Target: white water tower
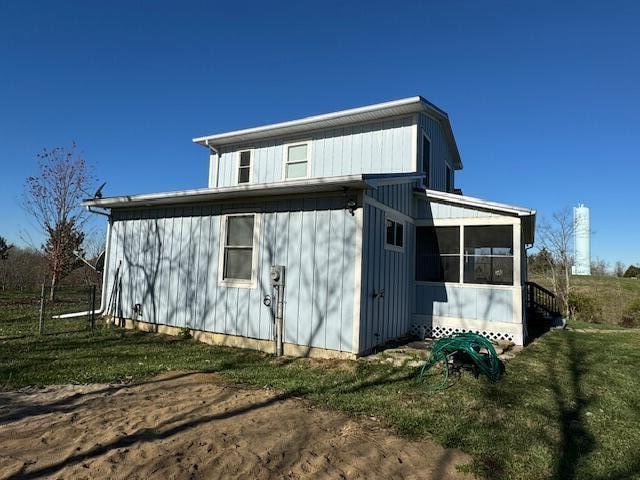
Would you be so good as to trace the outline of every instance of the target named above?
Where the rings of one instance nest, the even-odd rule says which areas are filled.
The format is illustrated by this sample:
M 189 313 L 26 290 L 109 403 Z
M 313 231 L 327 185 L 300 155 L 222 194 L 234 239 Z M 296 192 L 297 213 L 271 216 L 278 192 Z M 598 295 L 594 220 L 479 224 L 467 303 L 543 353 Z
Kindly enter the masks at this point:
M 572 275 L 591 275 L 590 240 L 590 219 L 589 208 L 580 203 L 578 206 L 573 208 L 574 216 L 574 263 L 572 270 Z

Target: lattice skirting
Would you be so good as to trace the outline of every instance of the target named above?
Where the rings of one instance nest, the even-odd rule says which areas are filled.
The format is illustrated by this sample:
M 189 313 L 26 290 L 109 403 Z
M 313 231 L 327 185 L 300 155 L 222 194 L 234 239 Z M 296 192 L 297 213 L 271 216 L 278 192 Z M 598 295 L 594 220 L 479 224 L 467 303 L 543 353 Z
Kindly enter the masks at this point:
M 518 335 L 513 333 L 486 329 L 484 330 L 469 328 L 433 325 L 426 325 L 422 323 L 413 323 L 411 333 L 421 339 L 442 337 L 450 335 L 454 333 L 475 333 L 483 336 L 493 341 L 503 340 L 512 342 L 518 344 L 522 344 L 522 335 Z

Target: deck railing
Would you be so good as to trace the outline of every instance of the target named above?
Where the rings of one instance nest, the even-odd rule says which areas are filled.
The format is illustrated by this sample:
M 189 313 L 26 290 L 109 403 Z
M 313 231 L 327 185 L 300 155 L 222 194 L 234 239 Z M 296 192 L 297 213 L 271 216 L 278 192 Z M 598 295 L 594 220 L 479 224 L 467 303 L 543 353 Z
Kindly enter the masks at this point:
M 555 294 L 534 282 L 525 282 L 526 296 L 526 309 L 534 309 L 539 308 L 545 311 L 551 316 L 560 314 L 560 312 L 557 299 Z

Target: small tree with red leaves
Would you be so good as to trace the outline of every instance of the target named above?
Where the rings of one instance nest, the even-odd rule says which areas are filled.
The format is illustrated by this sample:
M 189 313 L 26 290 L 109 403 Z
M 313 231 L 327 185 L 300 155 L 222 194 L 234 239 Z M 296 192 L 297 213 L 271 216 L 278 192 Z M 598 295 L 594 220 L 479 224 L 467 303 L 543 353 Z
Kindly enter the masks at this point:
M 43 149 L 37 156 L 39 175 L 27 177 L 22 202 L 24 209 L 33 217 L 45 236 L 45 242 L 42 248 L 47 260 L 51 276 L 50 300 L 54 300 L 56 287 L 61 279 L 77 263 L 73 251 L 80 250 L 84 237 L 83 229 L 87 219 L 86 212 L 81 203 L 95 184 L 91 166 L 87 163 L 82 155 L 76 151 L 76 146 L 74 142 L 70 148 L 58 147 L 51 149 Z

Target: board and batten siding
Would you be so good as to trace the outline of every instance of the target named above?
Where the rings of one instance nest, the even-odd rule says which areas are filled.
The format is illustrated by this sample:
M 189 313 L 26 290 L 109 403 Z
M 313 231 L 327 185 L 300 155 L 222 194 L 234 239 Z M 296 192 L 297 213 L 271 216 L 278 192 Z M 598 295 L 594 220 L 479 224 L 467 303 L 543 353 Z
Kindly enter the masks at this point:
M 415 171 L 415 142 L 416 116 L 406 116 L 372 123 L 344 127 L 331 130 L 312 131 L 306 136 L 299 136 L 292 139 L 275 139 L 229 148 L 221 148 L 219 156 L 213 154 L 210 164 L 209 187 L 224 187 L 237 185 L 238 156 L 240 151 L 251 149 L 253 153 L 252 164 L 253 183 L 262 184 L 283 181 L 284 145 L 291 142 L 310 141 L 310 177 L 323 177 L 375 173 L 403 173 Z
M 422 137 L 424 132 L 429 138 L 431 142 L 431 171 L 429 188 L 435 190 L 446 191 L 446 165 L 448 164 L 452 170 L 455 179 L 455 172 L 453 169 L 453 159 L 449 145 L 442 128 L 439 122 L 423 113 L 419 115 L 419 130 L 418 135 Z M 422 138 L 420 138 L 418 143 L 422 145 Z M 422 157 L 421 146 L 419 156 Z
M 415 181 L 409 183 L 402 183 L 398 184 L 382 185 L 367 191 L 367 195 L 379 202 L 408 216 L 413 216 L 413 190 L 416 185 Z
M 363 217 L 362 274 L 362 287 L 360 329 L 360 352 L 365 352 L 380 344 L 408 333 L 411 327 L 412 300 L 413 294 L 412 288 L 414 271 L 414 228 L 412 223 L 404 222 L 404 235 L 405 243 L 403 252 L 385 249 L 385 211 L 365 203 Z M 379 294 L 384 291 L 383 297 Z
M 285 343 L 352 352 L 354 300 L 356 220 L 344 207 L 344 198 L 287 199 L 275 202 L 175 207 L 124 211 L 114 210 L 107 287 L 107 293 L 112 291 L 116 269 L 120 263 L 121 301 L 121 316 L 153 323 L 266 340 L 273 339 L 273 324 L 271 310 L 263 305 L 264 296 L 271 293 L 269 270 L 271 265 L 286 265 L 285 322 Z M 254 213 L 261 214 L 257 287 L 252 289 L 218 286 L 221 216 L 226 213 Z M 134 316 L 133 306 L 138 303 L 142 305 L 142 317 Z

